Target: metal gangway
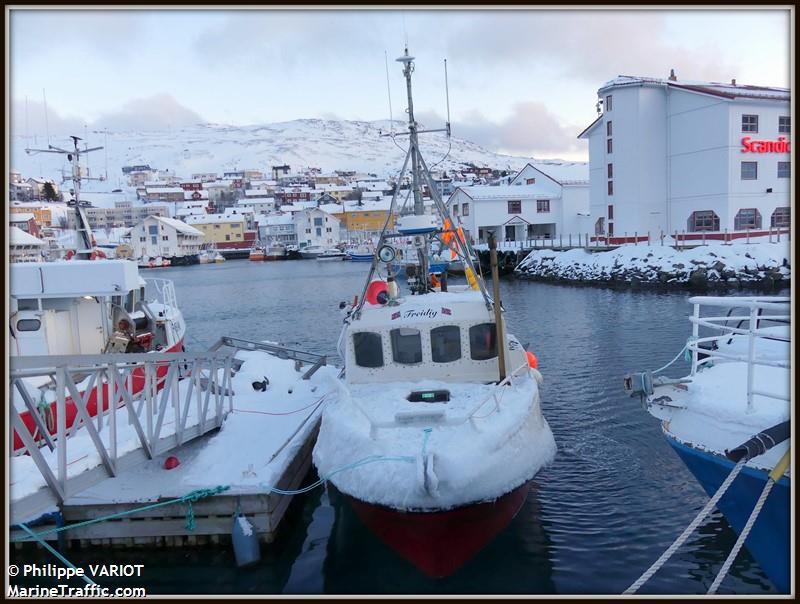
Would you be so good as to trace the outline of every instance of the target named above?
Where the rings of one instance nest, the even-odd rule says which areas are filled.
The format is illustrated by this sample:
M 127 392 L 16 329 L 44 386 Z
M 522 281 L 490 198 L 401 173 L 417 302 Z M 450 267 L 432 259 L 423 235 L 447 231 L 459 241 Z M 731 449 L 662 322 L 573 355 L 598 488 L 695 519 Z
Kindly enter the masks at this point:
M 146 460 L 151 459 L 220 427 L 233 405 L 232 375 L 234 350 L 215 350 L 199 353 L 148 353 L 14 357 L 10 358 L 9 420 L 8 429 L 10 434 L 9 495 L 11 523 L 26 521 L 52 509 L 79 492 Z M 55 401 L 46 401 L 45 392 Z

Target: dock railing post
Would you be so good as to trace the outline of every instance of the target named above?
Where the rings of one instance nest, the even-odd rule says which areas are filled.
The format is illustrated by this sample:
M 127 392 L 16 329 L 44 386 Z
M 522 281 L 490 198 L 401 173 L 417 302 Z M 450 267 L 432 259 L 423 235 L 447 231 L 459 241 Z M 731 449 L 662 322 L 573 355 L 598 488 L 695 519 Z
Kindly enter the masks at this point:
M 638 246 L 638 231 L 635 231 L 634 236 L 634 245 L 637 246 Z
M 568 244 L 571 249 L 572 247 L 572 236 L 571 232 L 568 236 Z
M 62 366 L 57 368 L 56 373 L 57 435 L 58 456 L 57 454 L 58 465 L 57 469 L 58 473 L 58 481 L 65 498 L 69 495 L 67 492 L 67 448 L 66 425 L 65 384 L 65 368 Z
M 750 413 L 753 411 L 752 400 L 754 356 L 755 350 L 755 333 L 757 318 L 757 309 L 755 303 L 750 310 L 748 337 L 748 356 L 747 379 L 747 412 Z
M 700 303 L 695 303 L 693 311 L 692 341 L 691 345 L 695 348 L 692 351 L 692 360 L 691 375 L 695 375 L 697 370 L 698 359 L 697 346 L 696 342 L 699 336 L 699 329 L 700 307 Z
M 749 244 L 750 242 L 750 229 L 746 229 L 746 243 Z
M 109 424 L 110 432 L 109 436 L 111 456 L 113 462 L 116 468 L 117 458 L 117 404 L 116 381 L 116 369 L 113 363 L 107 364 L 107 379 L 109 386 L 109 407 L 110 411 Z
M 663 228 L 660 232 L 660 239 L 661 245 L 663 248 L 664 242 L 664 233 Z
M 651 240 L 650 231 L 647 232 L 647 237 L 648 247 L 650 247 L 652 245 Z
M 777 238 L 777 242 L 780 243 L 781 239 L 781 231 L 780 227 L 778 227 L 776 228 Z

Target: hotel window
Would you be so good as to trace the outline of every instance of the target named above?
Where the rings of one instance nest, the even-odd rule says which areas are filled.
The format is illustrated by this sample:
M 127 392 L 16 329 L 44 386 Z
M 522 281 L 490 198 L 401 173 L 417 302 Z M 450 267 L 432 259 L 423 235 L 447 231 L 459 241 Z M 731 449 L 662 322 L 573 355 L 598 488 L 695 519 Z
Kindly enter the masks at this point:
M 535 184 L 535 178 L 530 178 L 526 179 L 526 184 L 528 185 Z
M 608 235 L 609 237 L 613 237 L 614 235 L 614 223 L 610 222 L 608 224 Z
M 507 206 L 508 204 L 508 214 L 521 214 L 521 200 L 509 200 Z
M 458 204 L 454 204 L 452 208 L 452 210 L 453 214 L 457 216 L 459 213 L 459 208 Z
M 790 122 L 790 116 L 779 116 L 778 127 L 778 133 L 789 134 L 791 133 Z
M 771 227 L 790 227 L 790 207 L 777 207 L 773 212 L 771 216 Z
M 464 216 L 468 216 L 469 214 L 469 206 L 467 203 L 463 203 L 465 204 L 462 204 L 462 215 Z
M 612 123 L 613 122 L 609 121 L 606 123 L 607 129 L 607 136 L 612 136 Z
M 742 161 L 741 164 L 741 180 L 757 180 L 757 162 L 751 161 Z
M 742 115 L 742 132 L 751 132 L 758 133 L 758 115 Z
M 607 208 L 607 216 L 609 221 L 614 219 L 614 206 L 612 205 L 608 205 Z
M 611 154 L 613 150 L 612 139 L 610 138 L 608 139 L 607 140 L 607 153 L 610 154 Z
M 537 213 L 550 213 L 550 200 L 537 200 Z
M 612 196 L 613 194 L 613 181 L 609 180 L 607 184 L 607 191 L 609 196 Z
M 601 235 L 605 233 L 605 220 L 603 217 L 599 217 L 595 224 L 595 235 Z
M 612 177 L 613 179 L 613 164 L 609 163 L 607 166 L 607 178 L 611 179 Z
M 756 208 L 750 208 L 748 209 L 740 209 L 738 213 L 736 214 L 734 222 L 734 230 L 761 229 L 762 221 L 760 213 Z
M 608 112 L 612 110 L 612 96 L 608 94 L 605 98 L 605 102 L 604 107 L 605 111 Z
M 777 173 L 777 178 L 790 178 L 790 162 L 778 162 Z
M 692 213 L 688 221 L 687 227 L 690 232 L 707 231 L 719 231 L 720 219 L 714 211 L 709 210 L 707 211 L 696 211 Z

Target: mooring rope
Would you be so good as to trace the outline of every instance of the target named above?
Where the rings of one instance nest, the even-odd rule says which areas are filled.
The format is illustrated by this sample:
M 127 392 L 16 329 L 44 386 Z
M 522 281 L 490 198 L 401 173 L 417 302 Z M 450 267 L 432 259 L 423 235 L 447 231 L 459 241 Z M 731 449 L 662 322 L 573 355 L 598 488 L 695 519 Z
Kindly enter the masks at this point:
M 737 463 L 716 492 L 682 533 L 648 569 L 629 587 L 623 593 L 623 595 L 633 594 L 655 574 L 683 544 L 712 510 L 730 486 L 744 466 L 747 460 L 744 458 Z
M 785 471 L 788 465 L 790 456 L 790 449 L 786 452 L 770 474 L 759 498 L 736 542 L 711 586 L 706 594 L 715 594 L 731 567 L 749 534 L 762 509 L 773 486 L 781 477 Z
M 31 530 L 25 523 L 20 523 L 19 526 L 58 559 L 68 567 L 74 570 L 78 570 L 75 566 L 55 549 L 42 539 L 40 535 Z M 80 574 L 81 578 L 89 585 L 95 585 L 95 582 L 88 578 L 85 574 Z

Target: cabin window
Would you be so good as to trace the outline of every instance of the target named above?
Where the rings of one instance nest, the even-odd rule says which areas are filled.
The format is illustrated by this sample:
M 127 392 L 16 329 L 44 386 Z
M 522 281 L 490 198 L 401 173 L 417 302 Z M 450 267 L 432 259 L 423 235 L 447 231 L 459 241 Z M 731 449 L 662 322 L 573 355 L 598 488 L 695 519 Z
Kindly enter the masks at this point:
M 460 328 L 457 326 L 444 326 L 435 328 L 430 331 L 432 361 L 438 363 L 446 363 L 455 361 L 461 359 L 461 354 L 460 339 L 461 341 Z
M 469 330 L 470 344 L 470 352 L 472 360 L 487 360 L 497 356 L 496 327 L 494 323 L 484 323 L 472 326 Z
M 383 366 L 383 354 L 382 339 L 380 334 L 368 332 L 358 332 L 353 334 L 353 346 L 356 364 L 361 367 L 374 368 Z
M 422 362 L 422 358 L 421 335 L 419 330 L 408 328 L 398 328 L 390 331 L 393 360 L 397 363 L 404 364 L 414 364 Z
M 41 321 L 38 319 L 21 319 L 17 321 L 16 328 L 18 332 L 29 331 L 38 331 L 41 326 Z

